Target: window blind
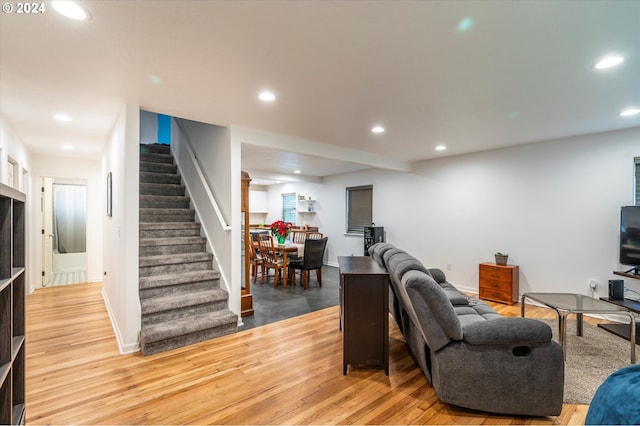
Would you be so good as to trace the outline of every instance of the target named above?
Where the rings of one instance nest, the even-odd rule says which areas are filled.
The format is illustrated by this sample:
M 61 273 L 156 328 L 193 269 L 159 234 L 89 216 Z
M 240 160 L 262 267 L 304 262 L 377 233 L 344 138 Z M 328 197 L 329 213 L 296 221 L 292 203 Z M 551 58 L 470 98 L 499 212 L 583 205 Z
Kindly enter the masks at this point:
M 347 206 L 347 232 L 352 233 L 364 233 L 364 226 L 369 226 L 372 222 L 372 196 L 373 188 L 371 184 L 367 186 L 362 186 L 346 188 Z
M 634 180 L 635 188 L 635 205 L 636 205 L 640 206 L 640 157 L 636 157 L 634 158 L 635 166 L 635 182 Z
M 282 195 L 282 217 L 284 222 L 290 222 L 294 225 L 296 225 L 296 193 L 287 193 Z

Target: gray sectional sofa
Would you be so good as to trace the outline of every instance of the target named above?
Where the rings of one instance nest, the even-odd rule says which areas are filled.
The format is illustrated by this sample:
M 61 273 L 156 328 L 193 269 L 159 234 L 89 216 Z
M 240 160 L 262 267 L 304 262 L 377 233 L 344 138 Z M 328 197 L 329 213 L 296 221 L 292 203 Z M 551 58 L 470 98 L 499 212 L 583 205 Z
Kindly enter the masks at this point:
M 560 414 L 562 409 L 564 378 L 564 363 L 562 350 L 559 344 L 552 340 L 552 331 L 548 325 L 535 319 L 502 316 L 484 302 L 464 294 L 447 281 L 442 270 L 425 268 L 421 262 L 406 252 L 388 243 L 377 243 L 369 248 L 369 255 L 390 273 L 390 310 L 404 336 L 411 352 L 443 402 L 467 408 L 502 414 L 536 416 L 551 416 Z

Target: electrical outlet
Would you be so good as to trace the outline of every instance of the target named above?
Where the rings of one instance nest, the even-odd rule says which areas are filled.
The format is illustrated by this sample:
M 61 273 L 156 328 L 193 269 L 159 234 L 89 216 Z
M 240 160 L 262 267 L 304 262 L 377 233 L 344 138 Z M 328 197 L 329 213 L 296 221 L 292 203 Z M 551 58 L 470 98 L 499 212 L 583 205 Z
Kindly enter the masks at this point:
M 592 291 L 596 291 L 597 289 L 598 284 L 597 281 L 593 280 L 590 280 L 589 285 L 590 290 Z

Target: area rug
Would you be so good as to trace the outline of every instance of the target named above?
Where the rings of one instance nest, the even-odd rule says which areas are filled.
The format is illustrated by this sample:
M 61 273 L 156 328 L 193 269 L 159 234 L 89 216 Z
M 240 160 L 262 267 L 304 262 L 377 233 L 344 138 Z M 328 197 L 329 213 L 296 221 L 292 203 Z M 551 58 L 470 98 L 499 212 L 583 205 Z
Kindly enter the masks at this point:
M 625 366 L 630 365 L 630 342 L 600 328 L 583 322 L 583 337 L 576 336 L 576 320 L 569 320 L 567 324 L 567 353 L 565 363 L 564 403 L 588 405 L 598 388 L 610 374 Z M 552 327 L 554 340 L 558 341 L 558 321 L 543 320 Z M 640 355 L 640 348 L 636 345 L 637 356 Z

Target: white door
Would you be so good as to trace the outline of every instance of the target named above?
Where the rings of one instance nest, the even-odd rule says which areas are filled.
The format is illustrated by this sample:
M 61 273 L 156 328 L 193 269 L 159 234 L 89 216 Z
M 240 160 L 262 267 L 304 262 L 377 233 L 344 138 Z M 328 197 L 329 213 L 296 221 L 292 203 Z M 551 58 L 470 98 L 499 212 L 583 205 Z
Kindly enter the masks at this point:
M 45 287 L 51 282 L 52 276 L 53 242 L 53 223 L 52 200 L 52 188 L 53 178 L 43 178 L 42 181 L 41 206 L 42 214 L 42 245 L 43 249 L 42 262 L 42 267 L 43 271 L 42 276 L 42 286 Z

